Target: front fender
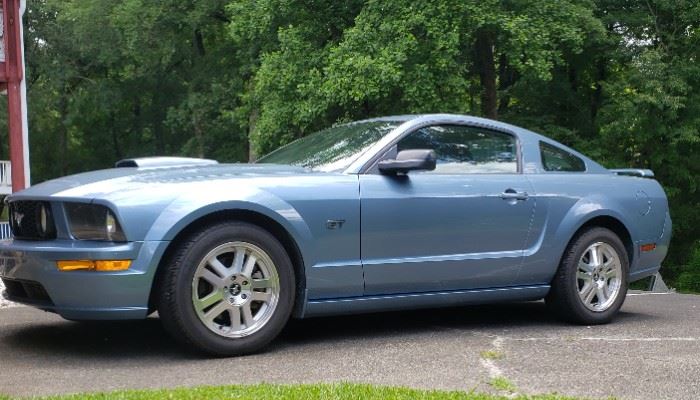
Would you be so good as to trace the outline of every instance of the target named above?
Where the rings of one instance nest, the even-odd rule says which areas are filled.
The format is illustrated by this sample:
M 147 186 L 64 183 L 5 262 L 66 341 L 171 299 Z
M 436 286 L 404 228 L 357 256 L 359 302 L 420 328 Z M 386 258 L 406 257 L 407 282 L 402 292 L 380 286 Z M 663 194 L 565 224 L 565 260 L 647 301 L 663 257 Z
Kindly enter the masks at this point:
M 198 219 L 212 213 L 228 210 L 242 210 L 255 212 L 263 215 L 279 223 L 292 237 L 297 243 L 301 247 L 312 239 L 311 231 L 301 216 L 293 206 L 276 196 L 266 191 L 253 187 L 238 187 L 234 186 L 227 190 L 193 190 L 178 197 L 166 207 L 158 217 L 146 235 L 146 240 L 156 240 L 171 241 L 186 227 Z

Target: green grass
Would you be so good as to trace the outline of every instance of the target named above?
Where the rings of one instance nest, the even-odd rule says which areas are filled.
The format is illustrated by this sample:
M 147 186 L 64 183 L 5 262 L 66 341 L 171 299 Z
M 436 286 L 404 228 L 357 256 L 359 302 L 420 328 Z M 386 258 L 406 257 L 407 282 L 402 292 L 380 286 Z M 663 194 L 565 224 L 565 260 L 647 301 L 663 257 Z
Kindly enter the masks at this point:
M 342 383 L 342 384 L 284 385 L 263 384 L 246 386 L 211 386 L 162 390 L 132 390 L 101 393 L 46 397 L 40 398 L 46 400 L 140 400 L 163 399 L 177 400 L 214 399 L 247 400 L 280 399 L 284 400 L 301 399 L 305 400 L 322 399 L 353 400 L 376 399 L 409 400 L 415 399 L 436 400 L 506 400 L 506 397 L 472 392 L 448 391 L 428 391 L 405 388 Z M 514 397 L 521 400 L 577 400 L 570 397 L 565 397 L 553 395 L 523 396 Z M 16 398 L 0 395 L 0 400 L 15 400 Z M 504 379 L 508 386 L 513 386 L 510 382 Z
M 517 388 L 511 381 L 504 377 L 497 377 L 492 379 L 489 383 L 492 387 L 496 389 L 502 391 L 511 392 L 516 392 Z
M 497 350 L 489 350 L 485 351 L 482 351 L 480 354 L 481 358 L 491 360 L 499 360 L 504 358 L 505 356 L 506 355 L 502 352 Z

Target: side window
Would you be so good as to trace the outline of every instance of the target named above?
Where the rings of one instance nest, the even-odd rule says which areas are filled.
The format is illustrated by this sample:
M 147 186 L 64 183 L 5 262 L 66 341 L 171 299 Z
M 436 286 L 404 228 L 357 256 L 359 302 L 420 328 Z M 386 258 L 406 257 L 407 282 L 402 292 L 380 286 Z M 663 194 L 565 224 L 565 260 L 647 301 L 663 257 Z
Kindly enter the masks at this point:
M 540 142 L 540 149 L 542 162 L 544 170 L 548 171 L 571 172 L 582 172 L 586 170 L 584 161 L 578 157 L 562 149 L 544 142 Z
M 437 155 L 436 169 L 426 173 L 451 174 L 491 174 L 518 173 L 518 167 L 515 137 L 508 134 L 476 127 L 456 125 L 438 125 L 419 129 L 408 136 L 399 141 L 397 147 L 398 151 L 414 149 L 433 149 Z

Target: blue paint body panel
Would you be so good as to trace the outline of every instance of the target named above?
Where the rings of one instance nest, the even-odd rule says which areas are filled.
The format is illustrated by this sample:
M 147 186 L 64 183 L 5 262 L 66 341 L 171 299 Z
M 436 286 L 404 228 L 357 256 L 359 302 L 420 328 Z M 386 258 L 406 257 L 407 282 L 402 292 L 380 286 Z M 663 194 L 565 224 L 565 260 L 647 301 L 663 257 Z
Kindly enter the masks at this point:
M 404 178 L 379 175 L 364 175 L 360 177 L 362 214 L 362 258 L 365 276 L 365 295 L 372 295 L 413 292 L 501 287 L 513 285 L 521 265 L 533 211 L 535 207 L 532 200 L 511 204 L 499 196 L 506 189 L 531 192 L 531 185 L 524 175 L 453 175 L 415 174 Z
M 317 172 L 298 167 L 260 164 L 178 165 L 107 169 L 52 180 L 12 195 L 9 201 L 34 200 L 50 201 L 58 238 L 48 241 L 7 240 L 0 243 L 0 276 L 9 280 L 40 282 L 54 304 L 32 304 L 71 319 L 110 319 L 145 318 L 149 311 L 149 300 L 155 274 L 167 249 L 180 232 L 203 217 L 221 211 L 236 210 L 259 214 L 278 223 L 293 240 L 301 256 L 305 282 L 296 317 L 449 305 L 537 299 L 545 296 L 565 248 L 579 228 L 595 217 L 615 218 L 629 231 L 631 258 L 630 279 L 639 279 L 656 273 L 667 252 L 672 230 L 666 195 L 654 179 L 617 175 L 575 151 L 538 134 L 510 125 L 474 117 L 440 114 L 386 118 L 399 122 L 399 126 L 365 151 L 343 172 Z M 369 168 L 394 142 L 419 128 L 436 124 L 458 124 L 490 128 L 517 137 L 519 173 L 461 175 L 412 173 L 402 177 L 380 175 Z M 63 205 L 67 202 L 98 203 L 112 210 L 123 228 L 128 241 L 120 243 L 75 240 L 71 237 Z M 587 167 L 584 173 L 545 172 L 540 157 L 539 142 L 550 143 L 581 158 Z M 78 259 L 132 259 L 132 268 L 122 272 L 58 272 L 55 261 Z M 515 201 L 500 197 L 508 189 L 529 194 L 525 200 Z M 340 229 L 328 229 L 328 220 L 344 220 Z M 656 243 L 655 251 L 640 253 L 641 244 Z

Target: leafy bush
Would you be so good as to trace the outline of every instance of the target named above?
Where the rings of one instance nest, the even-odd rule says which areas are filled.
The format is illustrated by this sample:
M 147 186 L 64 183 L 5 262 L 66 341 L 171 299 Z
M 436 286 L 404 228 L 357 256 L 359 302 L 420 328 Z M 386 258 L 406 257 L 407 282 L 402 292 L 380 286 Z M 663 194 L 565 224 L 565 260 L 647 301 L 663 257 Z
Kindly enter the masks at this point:
M 678 277 L 676 284 L 678 290 L 684 292 L 700 293 L 700 242 L 697 242 L 688 264 L 683 270 Z

